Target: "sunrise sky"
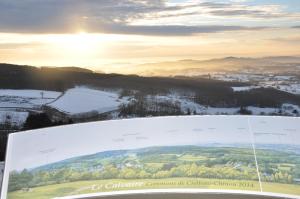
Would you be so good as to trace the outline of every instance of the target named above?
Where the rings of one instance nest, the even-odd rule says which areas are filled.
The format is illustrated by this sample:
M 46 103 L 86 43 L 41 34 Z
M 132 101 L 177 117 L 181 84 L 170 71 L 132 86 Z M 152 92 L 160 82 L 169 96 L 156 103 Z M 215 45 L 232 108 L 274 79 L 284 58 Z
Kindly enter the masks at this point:
M 94 70 L 109 72 L 120 70 L 128 65 L 169 60 L 190 59 L 206 59 L 230 56 L 255 57 L 283 55 L 300 55 L 300 0 L 159 0 L 21 0 L 0 0 L 0 62 L 35 65 L 40 66 L 73 66 L 88 67 Z

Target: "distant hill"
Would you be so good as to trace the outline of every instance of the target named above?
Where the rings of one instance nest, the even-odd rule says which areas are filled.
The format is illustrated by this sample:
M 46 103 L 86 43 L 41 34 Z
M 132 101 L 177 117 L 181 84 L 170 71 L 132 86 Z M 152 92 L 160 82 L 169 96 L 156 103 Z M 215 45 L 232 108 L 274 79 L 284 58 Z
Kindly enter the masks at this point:
M 41 69 L 51 70 L 51 69 L 63 71 L 68 72 L 74 72 L 89 73 L 93 73 L 93 71 L 88 69 L 77 67 L 54 67 L 56 68 L 52 67 L 41 67 Z
M 300 57 L 286 56 L 273 56 L 269 57 L 265 57 L 261 59 L 266 60 L 267 60 L 275 62 L 288 63 L 300 63 Z
M 179 162 L 185 162 L 185 160 L 180 160 L 181 156 L 190 154 L 193 155 L 199 154 L 203 155 L 214 154 L 213 156 L 217 156 L 221 153 L 227 152 L 226 155 L 229 155 L 230 153 L 234 153 L 229 146 L 225 147 L 198 146 L 189 146 L 169 146 L 149 147 L 136 149 L 126 150 L 119 150 L 105 151 L 93 154 L 80 156 L 45 165 L 35 168 L 31 169 L 32 172 L 49 171 L 53 171 L 61 169 L 72 168 L 70 169 L 89 170 L 97 165 L 114 164 L 125 164 L 126 162 L 130 162 L 135 161 L 140 163 L 145 162 L 153 161 L 154 162 L 166 162 L 170 161 L 171 155 L 175 156 L 175 154 L 178 154 L 176 158 L 174 156 L 173 158 L 175 162 L 175 158 Z M 239 149 L 248 155 L 249 149 L 247 147 Z
M 232 162 L 236 161 L 236 151 L 241 156 L 240 163 L 246 159 L 245 154 L 251 160 L 246 160 L 246 166 L 248 162 L 253 163 L 251 159 L 252 153 L 249 143 L 245 145 L 241 144 L 228 144 L 224 146 L 220 145 L 216 146 L 208 144 L 205 146 L 200 145 L 166 146 L 160 146 L 141 148 L 137 149 L 104 151 L 93 154 L 80 156 L 44 165 L 31 169 L 31 172 L 52 171 L 63 169 L 68 169 L 84 171 L 85 170 L 90 171 L 98 166 L 108 165 L 107 164 L 123 166 L 127 163 L 131 163 L 130 166 L 134 168 L 134 164 L 140 164 L 144 166 L 152 162 L 157 164 L 160 163 L 176 162 L 178 164 L 182 164 L 196 160 L 192 158 L 188 159 L 192 157 L 203 156 L 209 157 L 206 161 L 210 158 L 217 160 L 215 164 L 219 164 L 223 162 L 230 161 L 228 157 L 231 157 Z M 282 156 L 289 157 L 291 162 L 299 149 L 299 147 L 291 145 L 284 145 L 274 144 L 264 145 L 258 144 L 256 149 L 260 152 L 267 152 L 273 156 Z M 243 154 L 245 158 L 242 158 Z M 203 163 L 205 163 L 202 158 Z M 197 162 L 201 162 L 201 160 Z M 293 149 L 295 150 L 288 150 Z
M 217 59 L 203 60 L 194 60 L 190 59 L 166 62 L 149 63 L 138 65 L 134 67 L 129 67 L 124 71 L 129 74 L 134 73 L 149 76 L 174 76 L 178 75 L 193 76 L 213 72 L 240 72 L 246 70 L 259 73 L 263 72 L 284 73 L 295 73 L 300 74 L 300 57 L 294 57 L 282 56 L 280 57 L 270 57 L 256 58 L 234 57 L 229 57 Z
M 79 165 L 83 167 L 91 167 L 93 166 L 92 162 L 99 162 L 99 160 L 107 159 L 113 157 L 119 157 L 127 155 L 130 151 L 128 150 L 116 150 L 112 151 L 106 151 L 93 154 L 76 157 L 64 160 L 54 163 L 45 165 L 32 169 L 33 172 L 52 170 L 57 170 L 65 168 L 77 168 Z
M 171 89 L 186 89 L 195 90 L 199 89 L 203 90 L 209 88 L 217 90 L 222 90 L 227 89 L 231 90 L 230 87 L 236 85 L 248 85 L 244 83 L 232 82 L 226 82 L 214 80 L 210 80 L 203 78 L 189 78 L 179 77 L 175 78 L 165 77 L 145 77 L 134 75 L 108 74 L 94 73 L 93 71 L 74 67 L 56 67 L 58 68 L 50 67 L 44 67 L 40 68 L 31 66 L 16 65 L 10 64 L 0 64 L 0 88 L 11 89 L 39 89 L 63 91 L 69 88 L 71 88 L 77 85 L 87 85 L 92 87 L 125 89 L 145 91 L 149 93 L 154 92 L 165 92 Z

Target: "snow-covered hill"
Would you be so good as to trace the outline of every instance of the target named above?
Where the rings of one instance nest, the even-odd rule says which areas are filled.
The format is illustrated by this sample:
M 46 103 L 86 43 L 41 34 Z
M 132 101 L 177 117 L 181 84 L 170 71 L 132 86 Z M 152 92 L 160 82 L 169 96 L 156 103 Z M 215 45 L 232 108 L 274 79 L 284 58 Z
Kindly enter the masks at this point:
M 124 98 L 119 98 L 119 94 L 115 92 L 109 92 L 82 87 L 75 87 L 75 88 L 67 90 L 65 94 L 61 98 L 48 105 L 61 111 L 73 115 L 71 114 L 87 113 L 85 112 L 97 111 L 98 113 L 102 113 L 117 110 L 120 104 L 128 102 L 128 100 Z

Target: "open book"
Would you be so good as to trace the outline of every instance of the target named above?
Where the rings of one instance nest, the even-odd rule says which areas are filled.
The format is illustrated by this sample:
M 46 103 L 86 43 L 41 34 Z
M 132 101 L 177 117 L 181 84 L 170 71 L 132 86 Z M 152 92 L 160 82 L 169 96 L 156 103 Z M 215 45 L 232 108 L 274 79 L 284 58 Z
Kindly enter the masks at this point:
M 222 116 L 181 116 L 179 117 L 164 117 L 121 120 L 97 122 L 42 129 L 12 134 L 9 137 L 1 197 L 3 199 L 26 198 L 30 199 L 57 198 L 84 198 L 94 196 L 106 196 L 142 193 L 227 193 L 274 196 L 292 198 L 300 198 L 300 118 L 288 117 Z

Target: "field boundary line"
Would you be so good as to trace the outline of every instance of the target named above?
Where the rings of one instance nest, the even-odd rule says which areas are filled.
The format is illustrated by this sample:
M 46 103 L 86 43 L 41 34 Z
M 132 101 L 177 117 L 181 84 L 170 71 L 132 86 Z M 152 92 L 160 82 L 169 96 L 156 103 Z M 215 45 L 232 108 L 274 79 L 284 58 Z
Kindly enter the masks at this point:
M 63 91 L 59 96 L 52 101 L 49 102 L 44 104 L 46 106 L 47 106 L 57 101 L 62 97 L 65 95 L 66 91 Z
M 254 156 L 256 167 L 258 178 L 260 189 L 261 192 L 263 192 L 261 178 L 259 170 L 259 166 L 258 165 L 256 152 L 255 143 L 254 132 L 253 134 L 252 127 L 250 122 L 250 118 L 248 117 L 247 116 L 247 120 L 249 132 L 251 135 L 252 145 Z

